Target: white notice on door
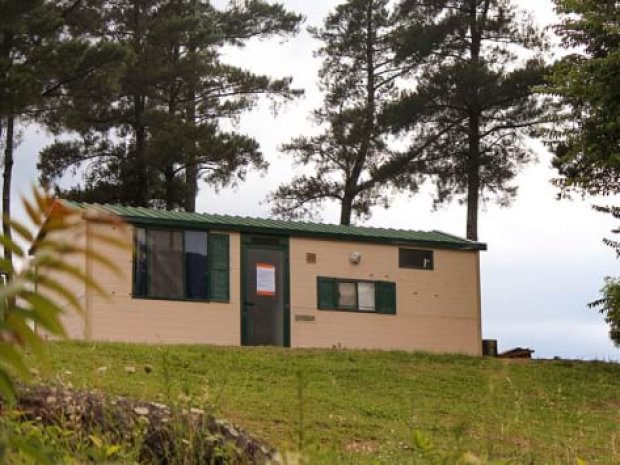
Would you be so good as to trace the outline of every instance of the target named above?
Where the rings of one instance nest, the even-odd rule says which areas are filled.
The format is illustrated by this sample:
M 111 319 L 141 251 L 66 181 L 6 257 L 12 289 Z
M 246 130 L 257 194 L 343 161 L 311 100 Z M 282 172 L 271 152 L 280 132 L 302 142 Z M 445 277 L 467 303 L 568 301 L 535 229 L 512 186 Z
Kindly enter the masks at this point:
M 266 263 L 259 263 L 256 264 L 256 294 L 262 296 L 276 296 L 276 270 L 274 265 Z

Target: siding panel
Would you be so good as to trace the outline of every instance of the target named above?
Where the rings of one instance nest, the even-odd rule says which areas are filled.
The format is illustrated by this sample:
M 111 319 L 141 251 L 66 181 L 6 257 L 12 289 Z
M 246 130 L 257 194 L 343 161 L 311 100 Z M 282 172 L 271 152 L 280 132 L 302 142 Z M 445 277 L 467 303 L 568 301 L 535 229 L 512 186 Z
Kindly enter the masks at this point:
M 477 355 L 481 353 L 479 300 L 478 296 L 477 251 L 434 250 L 434 271 L 398 268 L 398 246 L 290 238 L 291 281 L 292 347 L 335 347 L 422 350 L 438 352 L 453 352 Z M 396 315 L 368 314 L 317 310 L 316 276 L 335 277 L 396 282 Z M 358 266 L 349 263 L 349 254 L 360 251 L 362 258 Z M 315 321 L 296 321 L 295 314 L 312 315 Z M 306 253 L 315 253 L 317 258 L 315 265 L 305 262 Z
M 153 343 L 199 343 L 225 345 L 240 345 L 240 312 L 239 291 L 240 271 L 239 266 L 240 238 L 238 233 L 230 233 L 230 301 L 226 303 L 214 302 L 199 302 L 138 299 L 132 298 L 132 254 L 130 249 L 116 250 L 106 246 L 103 252 L 120 266 L 121 274 L 116 275 L 96 264 L 92 263 L 93 275 L 107 292 L 107 296 L 92 295 L 90 309 L 91 336 L 92 340 L 142 342 Z M 113 227 L 102 225 L 90 225 L 98 234 L 120 234 Z
M 85 323 L 84 314 L 78 313 L 66 300 L 54 293 L 41 288 L 41 292 L 50 296 L 54 301 L 59 302 L 64 311 L 60 318 L 63 325 L 69 338 L 74 339 L 84 339 L 85 335 Z M 84 282 L 72 277 L 63 274 L 62 276 L 49 276 L 61 284 L 69 291 L 75 295 L 83 308 L 85 308 L 86 300 L 86 287 Z M 65 231 L 54 232 L 49 235 L 49 239 L 59 241 L 65 241 L 70 244 L 80 247 L 85 247 L 86 243 L 86 234 L 85 223 L 73 229 L 70 234 Z M 85 258 L 79 254 L 65 257 L 66 263 L 79 269 L 85 271 Z M 43 337 L 49 338 L 47 333 L 42 333 Z

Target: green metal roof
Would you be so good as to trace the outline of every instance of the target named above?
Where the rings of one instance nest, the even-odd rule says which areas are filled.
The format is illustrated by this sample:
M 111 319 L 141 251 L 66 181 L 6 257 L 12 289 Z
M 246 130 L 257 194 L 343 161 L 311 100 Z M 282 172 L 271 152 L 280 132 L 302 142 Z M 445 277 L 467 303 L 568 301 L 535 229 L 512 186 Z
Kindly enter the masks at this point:
M 159 210 L 150 208 L 80 203 L 62 200 L 66 206 L 82 209 L 91 209 L 101 212 L 114 214 L 133 224 L 230 230 L 243 232 L 344 240 L 398 244 L 417 245 L 439 248 L 470 250 L 486 250 L 486 244 L 472 241 L 439 231 L 421 231 L 327 224 L 244 217 L 201 213 Z

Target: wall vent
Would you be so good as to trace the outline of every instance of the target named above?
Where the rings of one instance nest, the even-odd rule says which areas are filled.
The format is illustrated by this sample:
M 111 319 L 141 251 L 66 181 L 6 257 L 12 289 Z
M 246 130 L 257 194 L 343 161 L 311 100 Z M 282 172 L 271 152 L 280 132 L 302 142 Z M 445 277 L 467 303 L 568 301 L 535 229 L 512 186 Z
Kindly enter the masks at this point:
M 317 260 L 317 258 L 316 253 L 306 253 L 306 263 L 311 264 L 315 264 Z

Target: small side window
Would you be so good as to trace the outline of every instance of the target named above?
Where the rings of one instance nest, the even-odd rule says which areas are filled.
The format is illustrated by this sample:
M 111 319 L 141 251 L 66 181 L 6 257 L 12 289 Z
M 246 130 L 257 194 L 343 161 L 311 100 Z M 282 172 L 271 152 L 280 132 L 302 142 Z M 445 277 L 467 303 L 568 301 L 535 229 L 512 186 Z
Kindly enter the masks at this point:
M 434 255 L 432 250 L 415 249 L 399 248 L 399 268 L 408 268 L 426 270 L 434 270 Z
M 329 310 L 373 313 L 396 314 L 396 283 L 380 281 L 358 281 L 342 278 L 317 277 L 317 305 L 319 310 Z

